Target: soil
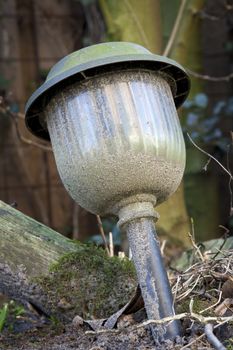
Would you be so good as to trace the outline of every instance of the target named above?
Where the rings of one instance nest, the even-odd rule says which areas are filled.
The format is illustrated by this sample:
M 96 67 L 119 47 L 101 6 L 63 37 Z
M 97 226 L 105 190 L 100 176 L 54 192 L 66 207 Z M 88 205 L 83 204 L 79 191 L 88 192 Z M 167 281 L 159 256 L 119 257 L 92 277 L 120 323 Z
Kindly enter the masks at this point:
M 214 333 L 222 345 L 221 349 L 233 350 L 233 345 L 233 253 L 233 249 L 216 253 L 209 252 L 193 251 L 192 264 L 180 271 L 172 269 L 168 272 L 176 302 L 176 314 L 181 315 L 182 337 L 177 337 L 174 341 L 168 340 L 155 344 L 151 334 L 150 326 L 145 324 L 147 315 L 141 305 L 138 309 L 134 304 L 133 313 L 121 315 L 113 329 L 93 331 L 89 324 L 81 316 L 67 322 L 52 317 L 48 318 L 30 305 L 23 311 L 21 306 L 13 304 L 4 328 L 0 335 L 0 350 L 72 350 L 76 349 L 83 350 L 118 350 L 181 349 L 196 349 L 201 350 L 214 349 L 207 339 L 205 332 L 205 324 L 212 324 L 214 328 Z M 0 315 L 0 326 L 1 324 L 1 313 Z
M 120 333 L 90 334 L 86 334 L 91 328 L 86 324 L 77 326 L 70 324 L 66 325 L 58 324 L 60 325 L 49 324 L 38 327 L 22 333 L 14 333 L 4 332 L 0 337 L 0 350 L 15 350 L 72 350 L 76 349 L 83 350 L 131 350 L 136 349 L 140 350 L 169 349 L 198 349 L 202 350 L 209 349 L 214 349 L 204 337 L 198 340 L 198 338 L 204 331 L 203 326 L 195 325 L 192 330 L 187 330 L 187 325 L 191 326 L 191 322 L 187 320 L 182 322 L 184 337 L 177 337 L 174 342 L 167 340 L 155 346 L 149 327 L 144 327 L 137 329 L 132 325 L 120 329 L 112 330 Z M 233 325 L 224 325 L 221 330 L 217 332 L 219 339 L 225 338 L 225 344 L 229 350 L 233 348 Z M 194 341 L 190 346 L 187 345 Z

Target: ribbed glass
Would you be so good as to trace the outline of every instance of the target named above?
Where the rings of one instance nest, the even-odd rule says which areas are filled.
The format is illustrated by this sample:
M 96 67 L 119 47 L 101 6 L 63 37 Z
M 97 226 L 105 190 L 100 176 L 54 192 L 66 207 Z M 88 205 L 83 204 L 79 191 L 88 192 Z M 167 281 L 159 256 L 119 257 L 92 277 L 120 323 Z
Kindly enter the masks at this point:
M 90 211 L 97 213 L 103 213 L 105 209 L 124 197 L 134 194 L 149 193 L 156 195 L 158 202 L 162 201 L 175 191 L 181 180 L 183 174 L 185 162 L 185 151 L 183 138 L 170 87 L 166 80 L 155 72 L 144 70 L 134 70 L 104 74 L 78 82 L 63 89 L 52 98 L 46 108 L 45 114 L 58 169 L 63 182 L 69 192 L 78 203 Z

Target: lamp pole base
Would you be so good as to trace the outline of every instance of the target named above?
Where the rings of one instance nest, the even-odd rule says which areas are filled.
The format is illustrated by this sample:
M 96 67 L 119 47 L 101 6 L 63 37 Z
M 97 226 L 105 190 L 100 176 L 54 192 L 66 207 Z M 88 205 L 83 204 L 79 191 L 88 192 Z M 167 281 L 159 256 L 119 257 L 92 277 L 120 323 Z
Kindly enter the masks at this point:
M 152 203 L 146 202 L 142 203 L 132 203 L 123 208 L 119 212 L 119 225 L 127 234 L 134 264 L 137 272 L 137 276 L 145 306 L 148 319 L 152 319 L 157 320 L 174 315 L 173 299 L 167 273 L 165 269 L 155 228 L 155 220 L 158 216 L 155 211 Z M 167 338 L 173 339 L 181 334 L 180 322 L 176 319 L 166 324 L 155 325 L 151 326 L 152 333 L 155 341 L 157 342 Z

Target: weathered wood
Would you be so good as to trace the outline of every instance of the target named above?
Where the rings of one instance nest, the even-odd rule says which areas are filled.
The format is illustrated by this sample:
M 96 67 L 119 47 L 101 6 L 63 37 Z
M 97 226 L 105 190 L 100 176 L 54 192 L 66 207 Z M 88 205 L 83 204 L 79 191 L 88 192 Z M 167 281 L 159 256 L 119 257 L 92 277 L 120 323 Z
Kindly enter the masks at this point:
M 115 258 L 108 258 L 104 251 L 96 247 L 73 242 L 49 228 L 30 218 L 8 205 L 0 201 L 0 292 L 24 303 L 30 302 L 46 315 L 53 315 L 63 320 L 71 320 L 76 313 L 86 317 L 94 316 L 105 317 L 121 308 L 129 300 L 135 289 L 136 285 L 135 273 L 131 263 L 126 259 L 125 261 Z M 59 260 L 59 264 L 51 273 L 50 269 L 51 265 Z
M 38 307 L 47 314 L 49 313 L 48 304 L 44 291 L 31 280 L 35 277 L 48 274 L 50 265 L 58 260 L 64 253 L 75 251 L 76 247 L 75 243 L 49 228 L 1 201 L 0 202 L 0 292 L 10 296 L 23 302 L 28 300 Z
M 44 274 L 48 272 L 48 267 L 66 252 L 75 251 L 76 247 L 75 243 L 58 233 L 44 225 L 25 215 L 19 211 L 1 201 L 0 202 L 0 264 L 7 264 L 14 271 L 22 264 L 25 268 L 28 276 L 37 276 L 39 271 L 40 274 Z

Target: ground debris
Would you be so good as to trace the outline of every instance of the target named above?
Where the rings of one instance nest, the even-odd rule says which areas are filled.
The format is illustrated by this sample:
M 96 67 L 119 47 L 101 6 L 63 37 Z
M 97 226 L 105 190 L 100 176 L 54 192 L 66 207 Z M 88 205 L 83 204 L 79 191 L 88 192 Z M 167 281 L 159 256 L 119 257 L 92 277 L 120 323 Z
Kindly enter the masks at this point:
M 142 350 L 182 350 L 195 349 L 200 350 L 215 349 L 210 343 L 213 339 L 225 349 L 233 349 L 233 307 L 231 298 L 225 298 L 231 291 L 226 296 L 224 289 L 227 281 L 232 281 L 233 271 L 233 249 L 223 251 L 219 254 L 208 252 L 202 252 L 204 258 L 202 260 L 199 254 L 194 257 L 191 265 L 183 270 L 174 269 L 174 267 L 168 271 L 176 306 L 176 318 L 180 319 L 183 332 L 182 337 L 177 337 L 174 342 L 169 340 L 155 346 L 150 332 L 149 323 L 159 323 L 155 320 L 146 320 L 146 313 L 142 310 L 127 316 L 122 315 L 114 329 L 100 329 L 94 330 L 84 321 L 82 325 L 78 327 L 71 323 L 65 324 L 55 324 L 55 320 L 50 320 L 50 324 L 44 324 L 43 327 L 16 334 L 5 330 L 0 337 L 0 349 L 13 350 L 72 350 L 76 349 L 83 350 L 131 350 L 135 349 Z M 169 319 L 158 321 L 166 323 Z

